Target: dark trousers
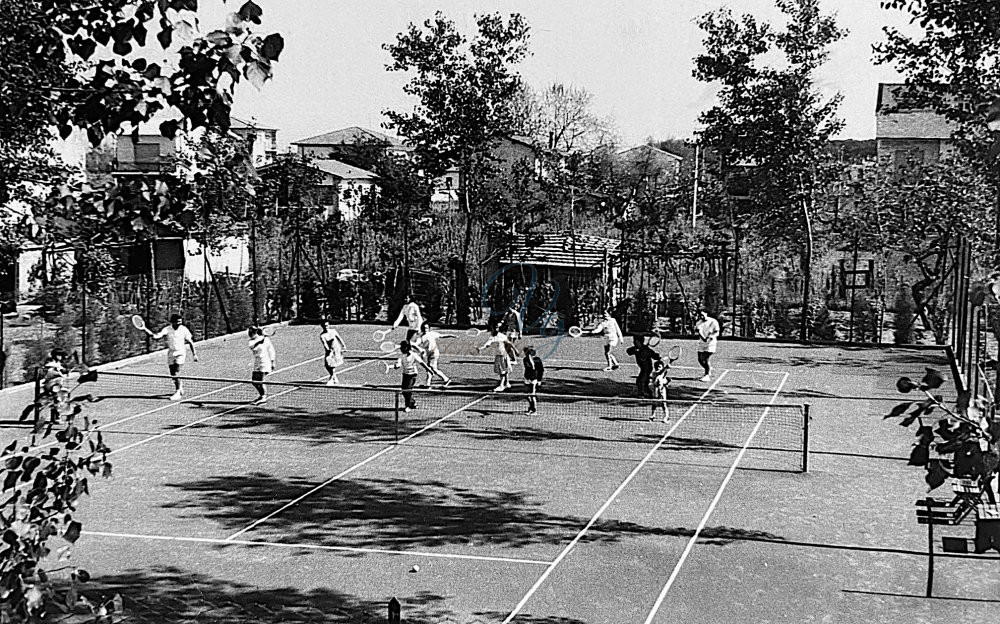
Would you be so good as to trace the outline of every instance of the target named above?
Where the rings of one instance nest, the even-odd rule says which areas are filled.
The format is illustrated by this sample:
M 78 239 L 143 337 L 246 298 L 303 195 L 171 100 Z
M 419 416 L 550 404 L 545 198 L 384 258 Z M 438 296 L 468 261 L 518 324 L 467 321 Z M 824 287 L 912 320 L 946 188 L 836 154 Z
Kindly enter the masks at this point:
M 411 408 L 416 408 L 412 390 L 414 388 L 417 378 L 417 374 L 407 374 L 403 373 L 401 387 L 405 407 Z
M 252 371 L 252 386 L 256 389 L 260 396 L 264 396 L 266 393 L 265 387 L 263 383 L 260 383 L 264 380 L 266 373 L 259 371 Z
M 698 352 L 697 356 L 698 362 L 704 370 L 705 375 L 710 375 L 711 369 L 709 362 L 710 359 L 713 354 L 710 352 Z
M 640 397 L 651 398 L 652 396 L 649 385 L 652 369 L 644 366 L 640 368 L 639 373 L 636 379 L 636 386 Z

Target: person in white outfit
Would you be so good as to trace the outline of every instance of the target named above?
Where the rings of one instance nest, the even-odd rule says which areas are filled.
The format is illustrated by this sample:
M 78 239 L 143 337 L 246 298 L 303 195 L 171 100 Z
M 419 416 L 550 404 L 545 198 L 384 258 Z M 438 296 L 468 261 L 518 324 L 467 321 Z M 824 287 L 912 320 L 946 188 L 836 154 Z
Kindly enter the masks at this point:
M 269 400 L 263 382 L 265 376 L 273 371 L 276 364 L 276 353 L 273 345 L 268 337 L 263 334 L 262 328 L 255 326 L 248 328 L 248 345 L 253 356 L 252 385 L 257 391 L 259 396 L 252 404 L 259 405 Z
M 620 365 L 613 354 L 612 350 L 622 342 L 623 336 L 621 329 L 617 321 L 612 315 L 610 309 L 605 311 L 603 321 L 588 333 L 602 335 L 604 339 L 604 349 L 607 365 L 604 371 L 610 371 L 618 369 Z
M 424 321 L 419 307 L 410 294 L 405 297 L 405 303 L 392 327 L 394 329 L 401 325 L 402 321 L 405 319 L 407 323 L 408 329 L 406 340 L 412 342 L 414 337 L 417 335 Z
M 336 329 L 332 326 L 328 320 L 323 320 L 320 325 L 321 329 L 320 340 L 324 349 L 324 365 L 329 375 L 326 385 L 331 386 L 339 383 L 336 373 L 336 368 L 343 364 L 343 351 L 346 350 L 346 344 Z
M 720 326 L 717 320 L 709 316 L 708 310 L 702 309 L 700 312 L 700 320 L 696 327 L 699 338 L 697 359 L 704 371 L 704 376 L 699 380 L 707 382 L 711 380 L 711 370 L 710 359 L 717 349 L 718 337 L 720 333 Z
M 175 392 L 169 399 L 173 401 L 178 401 L 182 399 L 184 393 L 180 373 L 186 359 L 186 346 L 190 345 L 191 352 L 193 361 L 197 362 L 198 358 L 192 335 L 189 329 L 183 325 L 183 317 L 179 314 L 173 314 L 170 319 L 170 325 L 163 328 L 158 332 L 154 333 L 146 327 L 144 331 L 155 340 L 166 339 L 168 369 L 175 386 Z
M 455 338 L 453 334 L 442 333 L 431 329 L 429 323 L 424 322 L 421 327 L 421 331 L 414 343 L 415 348 L 423 354 L 427 368 L 427 380 L 425 386 L 430 389 L 434 375 L 440 377 L 446 387 L 451 384 L 451 379 L 439 368 L 440 358 L 440 340 Z

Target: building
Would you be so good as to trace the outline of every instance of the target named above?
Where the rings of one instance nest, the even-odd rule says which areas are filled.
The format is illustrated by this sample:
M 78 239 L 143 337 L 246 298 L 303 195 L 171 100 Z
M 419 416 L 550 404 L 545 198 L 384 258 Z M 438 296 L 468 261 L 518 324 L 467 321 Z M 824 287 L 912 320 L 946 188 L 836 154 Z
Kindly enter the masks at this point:
M 640 174 L 651 182 L 662 183 L 675 180 L 679 175 L 683 157 L 668 151 L 649 145 L 642 145 L 618 151 L 618 157 L 633 173 Z
M 254 167 L 260 167 L 274 162 L 277 156 L 277 129 L 262 125 L 253 120 L 248 121 L 235 117 L 231 117 L 231 123 L 230 132 L 242 138 L 247 143 Z
M 358 217 L 364 197 L 377 191 L 378 177 L 375 173 L 337 160 L 327 158 L 311 160 L 307 166 L 315 173 L 316 178 L 311 189 L 310 201 L 323 210 L 324 214 L 328 217 L 339 211 L 342 220 L 349 221 Z M 280 161 L 260 168 L 259 172 L 262 177 L 266 178 L 277 174 Z
M 956 126 L 934 110 L 903 108 L 898 101 L 901 90 L 906 88 L 904 84 L 880 83 L 876 106 L 876 149 L 879 160 L 897 166 L 909 163 L 924 164 L 932 164 L 947 156 L 952 150 L 951 137 Z
M 381 146 L 391 153 L 407 156 L 413 150 L 405 145 L 400 139 L 372 130 L 356 126 L 352 126 L 292 142 L 300 156 L 315 159 L 333 159 L 359 166 L 370 166 L 370 164 L 357 161 L 363 156 L 364 148 L 371 146 Z

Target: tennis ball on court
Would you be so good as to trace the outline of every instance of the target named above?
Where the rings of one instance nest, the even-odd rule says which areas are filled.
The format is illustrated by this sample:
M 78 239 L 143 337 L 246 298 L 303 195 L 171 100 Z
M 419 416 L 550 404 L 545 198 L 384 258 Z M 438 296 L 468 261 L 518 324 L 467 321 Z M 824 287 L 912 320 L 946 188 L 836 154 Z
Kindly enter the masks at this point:
M 419 565 L 415 565 L 411 568 L 410 572 L 413 573 L 415 573 L 420 571 L 420 569 Z

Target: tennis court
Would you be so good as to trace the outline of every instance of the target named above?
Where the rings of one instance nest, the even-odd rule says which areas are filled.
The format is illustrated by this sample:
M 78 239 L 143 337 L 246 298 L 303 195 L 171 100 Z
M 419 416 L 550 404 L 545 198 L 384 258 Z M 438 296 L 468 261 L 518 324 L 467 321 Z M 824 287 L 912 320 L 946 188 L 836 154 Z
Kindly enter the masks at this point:
M 370 325 L 340 327 L 350 350 L 339 376 L 345 387 L 326 387 L 315 327 L 283 327 L 274 337 L 280 370 L 269 377 L 271 401 L 254 407 L 245 342 L 238 338 L 201 347 L 199 363 L 188 364 L 185 401 L 173 404 L 161 356 L 107 372 L 85 390 L 100 399 L 87 407 L 100 421 L 116 472 L 111 480 L 95 482 L 80 514 L 86 532 L 74 551 L 75 562 L 91 571 L 103 592 L 121 591 L 139 621 L 157 621 L 157 613 L 220 620 L 382 622 L 389 597 L 399 598 L 406 622 L 582 622 L 939 621 L 956 613 L 996 617 L 995 589 L 985 578 L 986 557 L 954 556 L 939 563 L 938 600 L 923 599 L 925 534 L 913 519 L 913 502 L 924 493 L 920 472 L 905 466 L 911 442 L 906 432 L 883 422 L 896 376 L 948 365 L 937 352 L 804 347 L 778 344 L 722 343 L 712 383 L 699 382 L 689 342 L 671 387 L 670 420 L 650 419 L 650 404 L 633 399 L 635 366 L 605 373 L 599 339 L 562 340 L 538 350 L 548 357 L 538 416 L 524 416 L 525 400 L 514 391 L 496 395 L 491 358 L 456 344 L 441 365 L 456 381 L 454 389 L 417 391 L 415 412 L 399 411 L 398 371 L 387 373 Z M 808 472 L 801 472 L 808 443 Z

